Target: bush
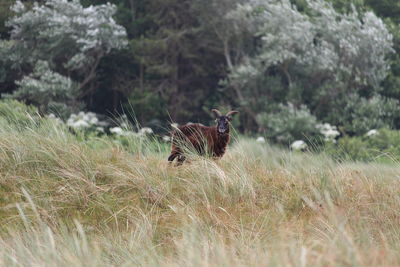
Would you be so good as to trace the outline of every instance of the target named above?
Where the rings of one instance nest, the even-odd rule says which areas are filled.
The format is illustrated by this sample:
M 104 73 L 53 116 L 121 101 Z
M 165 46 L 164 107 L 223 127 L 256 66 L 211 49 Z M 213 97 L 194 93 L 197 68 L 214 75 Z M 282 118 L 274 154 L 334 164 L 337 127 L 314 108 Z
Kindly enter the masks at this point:
M 278 143 L 285 144 L 289 144 L 296 140 L 307 138 L 308 139 L 313 138 L 319 135 L 316 125 L 317 125 L 317 121 L 316 117 L 312 115 L 307 107 L 302 105 L 300 108 L 296 108 L 293 104 L 290 103 L 286 105 L 279 105 L 277 113 L 262 113 L 258 115 L 258 120 L 261 126 L 266 129 L 267 137 Z
M 347 136 L 340 139 L 339 140 L 337 145 L 329 144 L 325 147 L 327 153 L 333 156 L 334 158 L 342 160 L 365 161 L 391 162 L 400 160 L 400 148 L 398 145 L 400 142 L 400 131 L 385 129 L 380 129 L 376 135 L 367 136 L 367 135 L 352 137 Z
M 344 106 L 338 103 L 338 107 L 345 107 L 333 110 L 330 116 L 330 120 L 342 126 L 342 131 L 352 135 L 362 135 L 371 129 L 390 128 L 394 128 L 395 124 L 400 118 L 400 108 L 399 103 L 396 99 L 388 98 L 378 95 L 374 96 L 368 99 L 359 96 L 354 93 L 346 98 Z

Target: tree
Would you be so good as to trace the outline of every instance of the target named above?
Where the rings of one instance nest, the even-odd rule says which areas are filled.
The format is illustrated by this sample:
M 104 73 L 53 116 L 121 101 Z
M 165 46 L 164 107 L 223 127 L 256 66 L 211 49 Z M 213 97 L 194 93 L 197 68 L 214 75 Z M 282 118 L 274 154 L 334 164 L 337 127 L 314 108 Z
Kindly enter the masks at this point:
M 68 106 L 72 107 L 77 104 L 74 100 L 77 94 L 77 85 L 69 78 L 63 76 L 51 70 L 47 61 L 38 61 L 36 64 L 32 73 L 28 76 L 24 76 L 22 80 L 16 82 L 18 89 L 9 95 L 4 95 L 12 98 L 26 101 L 39 107 L 39 111 L 46 112 L 54 110 L 54 111 L 60 113 L 57 115 L 65 115 L 66 118 L 68 114 L 59 114 L 66 110 Z
M 392 51 L 392 36 L 381 19 L 371 12 L 360 14 L 355 10 L 346 14 L 340 14 L 328 3 L 321 1 L 308 1 L 308 13 L 301 13 L 288 1 L 253 1 L 245 7 L 250 16 L 256 16 L 260 26 L 254 38 L 262 39 L 256 54 L 251 55 L 233 68 L 229 75 L 229 84 L 233 87 L 240 88 L 241 93 L 247 101 L 247 106 L 253 108 L 253 112 L 271 112 L 279 101 L 290 102 L 298 106 L 304 103 L 320 118 L 326 117 L 329 112 L 329 103 L 333 103 L 335 99 L 354 92 L 371 94 L 380 90 L 380 84 L 387 74 L 389 69 L 387 55 Z M 237 9 L 244 9 L 239 5 Z
M 244 111 L 240 116 L 245 129 L 249 129 L 254 123 L 257 124 L 256 114 L 250 106 L 252 105 L 251 101 L 242 93 L 241 88 L 234 83 L 228 83 L 225 79 L 228 73 L 233 72 L 235 67 L 247 60 L 249 56 L 252 56 L 257 47 L 257 33 L 259 23 L 257 13 L 261 10 L 257 10 L 258 1 L 251 2 L 243 0 L 195 0 L 193 7 L 202 26 L 207 34 L 208 40 L 208 46 L 213 48 L 218 53 L 223 55 L 225 63 L 224 70 L 224 77 L 220 84 L 224 86 L 226 91 L 230 90 L 234 92 L 231 97 L 232 98 L 227 105 L 240 105 Z M 227 94 L 225 93 L 225 99 Z
M 397 99 L 400 99 L 400 16 L 399 18 L 400 10 L 400 5 L 399 1 L 395 0 L 365 0 L 365 4 L 377 13 L 380 17 L 384 18 L 387 26 L 393 36 L 394 48 L 396 52 L 391 55 L 389 59 L 391 63 L 391 67 L 390 72 L 388 76 L 385 80 L 382 86 L 383 86 L 384 90 L 380 93 L 385 96 L 390 97 Z M 399 128 L 400 124 L 397 124 L 396 127 Z
M 14 2 L 14 0 L 2 0 L 0 4 L 0 38 L 3 38 L 8 36 L 8 30 L 5 24 L 5 23 L 9 18 L 12 14 L 10 8 Z
M 146 32 L 131 41 L 131 45 L 136 52 L 135 57 L 139 65 L 137 77 L 133 83 L 134 87 L 131 96 L 131 101 L 134 109 L 141 107 L 147 104 L 153 107 L 153 113 L 143 114 L 150 120 L 162 112 L 167 120 L 168 113 L 175 121 L 199 120 L 199 117 L 209 118 L 206 111 L 210 107 L 204 108 L 214 99 L 217 94 L 216 88 L 221 75 L 220 69 L 223 64 L 223 57 L 213 49 L 207 34 L 195 14 L 192 1 L 165 0 L 154 0 L 148 2 L 146 6 L 147 16 L 151 14 L 152 22 Z M 154 98 L 160 104 L 154 107 Z M 146 18 L 139 17 L 139 20 L 146 20 Z M 160 111 L 159 109 L 166 108 Z
M 76 82 L 76 99 L 80 99 L 95 90 L 92 82 L 96 79 L 96 71 L 103 57 L 116 49 L 122 49 L 127 45 L 125 29 L 116 23 L 112 17 L 117 9 L 114 5 L 108 4 L 96 6 L 82 7 L 78 0 L 69 1 L 61 0 L 47 0 L 43 5 L 35 3 L 30 10 L 18 0 L 12 8 L 16 15 L 8 21 L 7 25 L 11 28 L 11 37 L 13 44 L 10 55 L 13 59 L 13 63 L 28 73 L 33 69 L 39 60 L 47 62 L 49 75 L 56 73 Z M 18 91 L 13 96 L 21 95 Z M 47 96 L 52 98 L 52 93 Z M 26 87 L 18 89 L 26 90 Z M 42 79 L 42 83 L 47 82 Z M 52 88 L 51 84 L 48 89 Z

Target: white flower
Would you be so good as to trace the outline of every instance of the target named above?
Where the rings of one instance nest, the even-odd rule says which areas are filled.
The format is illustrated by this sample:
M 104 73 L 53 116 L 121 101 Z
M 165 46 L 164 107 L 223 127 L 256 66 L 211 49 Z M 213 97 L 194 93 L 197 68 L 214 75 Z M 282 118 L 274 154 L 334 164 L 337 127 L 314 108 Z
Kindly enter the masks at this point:
M 97 124 L 99 120 L 98 119 L 97 117 L 93 117 L 89 119 L 89 123 L 92 124 Z
M 325 139 L 325 141 L 334 141 L 336 137 L 340 135 L 340 134 L 337 130 L 331 129 L 330 129 L 324 133 Z
M 303 150 L 307 148 L 307 144 L 302 140 L 297 140 L 293 142 L 290 147 L 293 149 L 291 150 L 297 150 L 295 151 Z
M 318 124 L 316 127 L 324 137 L 325 142 L 326 141 L 330 141 L 334 142 L 336 137 L 340 135 L 340 132 L 338 131 L 336 126 L 333 126 L 328 123 L 323 123 L 325 124 Z
M 178 128 L 179 124 L 175 123 L 171 123 L 171 127 L 175 129 Z
M 144 135 L 148 134 L 152 134 L 153 132 L 154 131 L 150 128 L 148 127 L 144 127 L 139 130 L 139 134 Z
M 164 142 L 170 142 L 171 138 L 168 136 L 163 136 L 162 139 Z
M 96 127 L 96 131 L 103 133 L 104 133 L 104 128 L 102 127 Z
M 52 112 L 51 114 L 47 115 L 48 118 L 56 122 L 57 123 L 63 123 L 63 122 L 60 118 L 56 117 Z
M 265 143 L 266 142 L 264 137 L 261 136 L 257 138 L 256 141 L 256 142 L 261 143 Z
M 72 128 L 78 128 L 76 129 L 83 128 L 87 128 L 91 126 L 85 121 L 81 119 L 79 120 L 78 120 L 74 122 L 71 124 Z
M 82 111 L 81 111 L 77 114 L 71 114 L 68 120 L 67 119 L 67 124 L 69 127 L 76 128 L 89 128 L 93 126 L 102 127 L 107 126 L 107 123 L 99 121 L 96 114 L 92 112 L 88 112 L 86 113 Z
M 110 132 L 117 135 L 123 135 L 124 131 L 119 127 L 112 127 L 114 128 L 110 128 Z
M 20 1 L 18 0 L 18 2 L 17 0 L 13 6 L 12 5 L 10 9 L 16 13 L 21 13 L 25 12 L 25 8 L 24 4 Z
M 366 136 L 370 137 L 374 136 L 378 134 L 378 130 L 374 129 L 371 130 L 366 133 Z

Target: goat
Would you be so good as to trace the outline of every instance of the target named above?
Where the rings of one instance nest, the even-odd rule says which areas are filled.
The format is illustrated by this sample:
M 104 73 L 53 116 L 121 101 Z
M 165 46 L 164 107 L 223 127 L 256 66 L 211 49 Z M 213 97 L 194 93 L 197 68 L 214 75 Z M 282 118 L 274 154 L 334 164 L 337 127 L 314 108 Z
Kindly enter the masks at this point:
M 209 154 L 216 158 L 220 158 L 224 155 L 227 146 L 230 140 L 229 127 L 229 123 L 232 119 L 232 115 L 238 114 L 238 111 L 230 111 L 224 116 L 216 109 L 212 109 L 212 111 L 216 116 L 216 126 L 211 127 L 203 126 L 199 124 L 188 124 L 178 127 L 172 134 L 172 144 L 171 153 L 167 160 L 171 163 L 177 157 L 178 165 L 182 164 L 186 158 L 184 155 L 184 147 L 190 145 L 201 155 Z

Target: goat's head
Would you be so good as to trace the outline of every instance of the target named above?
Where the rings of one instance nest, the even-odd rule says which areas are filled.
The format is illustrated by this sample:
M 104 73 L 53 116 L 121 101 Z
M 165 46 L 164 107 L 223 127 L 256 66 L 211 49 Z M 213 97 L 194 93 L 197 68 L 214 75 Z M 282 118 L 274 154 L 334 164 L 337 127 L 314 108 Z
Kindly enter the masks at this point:
M 236 111 L 232 111 L 228 112 L 225 116 L 221 114 L 221 112 L 220 111 L 216 109 L 212 109 L 212 111 L 216 116 L 217 130 L 219 134 L 222 134 L 229 133 L 229 123 L 232 119 L 232 116 L 240 112 Z

